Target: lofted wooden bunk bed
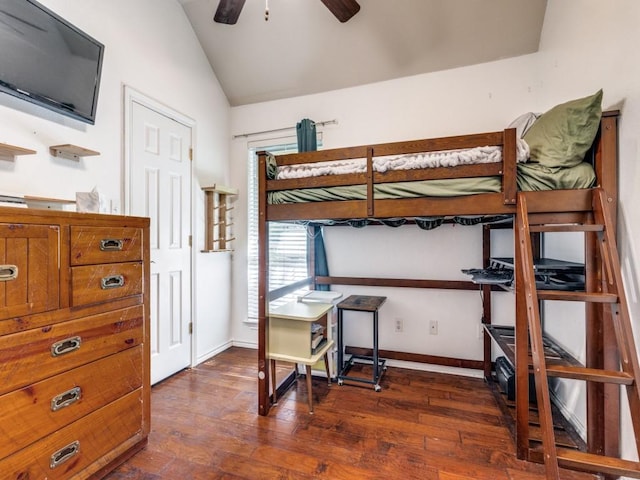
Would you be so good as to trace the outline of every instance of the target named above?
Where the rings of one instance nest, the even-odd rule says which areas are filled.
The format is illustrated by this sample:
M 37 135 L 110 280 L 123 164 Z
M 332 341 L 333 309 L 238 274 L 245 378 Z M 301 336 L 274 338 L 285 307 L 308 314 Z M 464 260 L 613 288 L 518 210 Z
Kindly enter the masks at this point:
M 259 198 L 259 359 L 258 405 L 260 415 L 267 415 L 271 406 L 268 353 L 269 302 L 306 285 L 356 285 L 471 290 L 478 290 L 478 285 L 472 282 L 429 279 L 394 279 L 317 276 L 312 274 L 304 281 L 272 292 L 268 292 L 269 222 L 295 221 L 310 222 L 310 228 L 348 221 L 430 223 L 438 224 L 453 217 L 494 220 L 498 215 L 513 219 L 516 226 L 536 224 L 515 238 L 531 237 L 534 242 L 523 242 L 515 248 L 529 254 L 532 260 L 540 253 L 536 240 L 543 231 L 559 231 L 561 225 L 594 225 L 601 215 L 593 215 L 599 202 L 604 203 L 608 224 L 607 241 L 615 243 L 615 216 L 617 201 L 617 111 L 600 113 L 600 93 L 580 100 L 580 109 L 588 103 L 593 131 L 587 147 L 575 158 L 562 165 L 550 165 L 543 160 L 533 161 L 537 141 L 522 142 L 519 131 L 513 128 L 497 132 L 334 149 L 273 157 L 265 152 L 258 152 Z M 588 427 L 585 458 L 569 458 L 556 447 L 553 431 L 544 421 L 551 408 L 545 409 L 545 396 L 537 389 L 540 407 L 542 438 L 537 442 L 529 439 L 529 372 L 540 359 L 528 352 L 538 335 L 527 300 L 539 292 L 524 291 L 525 283 L 530 280 L 525 254 L 516 256 L 514 261 L 516 292 L 516 342 L 510 353 L 516 367 L 516 391 L 514 433 L 519 458 L 545 462 L 549 478 L 558 478 L 557 466 L 640 478 L 640 464 L 619 459 L 619 396 L 615 387 L 602 386 L 613 377 L 621 354 L 626 361 L 632 355 L 632 366 L 623 368 L 626 379 L 617 383 L 627 385 L 634 417 L 640 417 L 640 396 L 638 389 L 637 356 L 633 343 L 615 344 L 621 329 L 614 330 L 609 312 L 602 301 L 586 298 L 587 374 L 572 372 L 569 378 L 588 378 Z M 608 256 L 605 267 L 596 226 L 589 226 L 581 231 L 586 231 L 585 276 L 588 288 L 606 292 L 620 300 L 603 281 L 612 264 Z M 484 360 L 448 358 L 384 351 L 380 355 L 392 358 L 484 370 L 487 377 L 491 375 L 492 337 L 485 334 Z M 483 285 L 483 323 L 491 325 L 491 285 Z M 560 108 L 565 124 L 574 122 L 575 110 Z M 489 263 L 489 230 L 485 230 L 484 262 Z M 531 329 L 532 342 L 526 341 L 528 321 Z M 558 121 L 553 109 L 543 115 Z M 559 376 L 558 372 L 547 372 L 543 360 L 542 373 Z M 536 374 L 537 387 L 547 380 Z M 608 373 L 598 376 L 594 371 L 606 368 Z M 636 438 L 640 438 L 640 426 L 634 425 Z M 598 105 L 595 123 L 593 106 L 596 100 Z M 467 163 L 467 151 L 473 160 Z M 540 226 L 554 224 L 546 230 Z

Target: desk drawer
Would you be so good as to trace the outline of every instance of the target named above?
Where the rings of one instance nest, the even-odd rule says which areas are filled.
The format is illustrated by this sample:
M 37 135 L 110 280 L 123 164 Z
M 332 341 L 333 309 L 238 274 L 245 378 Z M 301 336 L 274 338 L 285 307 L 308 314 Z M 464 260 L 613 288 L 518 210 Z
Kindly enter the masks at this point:
M 142 230 L 138 228 L 72 226 L 70 230 L 71 234 L 71 266 L 107 263 L 116 263 L 143 260 Z
M 138 390 L 86 416 L 66 427 L 59 430 L 24 449 L 0 461 L 0 471 L 3 479 L 45 479 L 50 480 L 67 479 L 83 470 L 121 444 L 136 435 L 142 435 L 142 389 Z
M 138 345 L 143 342 L 144 310 L 142 305 L 63 323 L 0 337 L 0 358 L 4 359 L 0 365 L 0 394 L 6 393 L 98 359 Z
M 0 319 L 8 319 L 57 309 L 59 305 L 59 227 L 55 225 L 0 224 Z
M 7 456 L 49 434 L 141 387 L 143 375 L 142 368 L 142 346 L 138 346 L 28 386 L 0 397 L 0 403 L 3 407 L 0 411 L 0 458 Z
M 143 291 L 143 279 L 142 263 L 122 263 L 88 266 L 72 267 L 72 306 L 80 306 L 135 295 L 141 295 Z

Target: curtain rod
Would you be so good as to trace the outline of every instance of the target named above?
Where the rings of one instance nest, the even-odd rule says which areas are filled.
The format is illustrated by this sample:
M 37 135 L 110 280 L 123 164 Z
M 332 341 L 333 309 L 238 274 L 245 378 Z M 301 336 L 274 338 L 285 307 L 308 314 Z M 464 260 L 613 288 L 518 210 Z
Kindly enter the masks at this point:
M 274 129 L 255 132 L 233 135 L 232 139 L 234 139 L 262 134 L 279 132 L 294 129 L 297 127 L 293 126 L 291 127 L 286 127 Z M 338 121 L 336 119 L 332 120 L 318 122 L 314 122 L 316 126 L 322 126 L 332 124 L 338 124 Z

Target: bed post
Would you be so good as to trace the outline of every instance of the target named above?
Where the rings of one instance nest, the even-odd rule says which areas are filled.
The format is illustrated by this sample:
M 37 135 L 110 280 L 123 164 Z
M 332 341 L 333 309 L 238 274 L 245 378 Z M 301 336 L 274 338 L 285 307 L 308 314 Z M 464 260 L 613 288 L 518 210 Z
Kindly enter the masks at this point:
M 484 328 L 485 325 L 491 325 L 492 321 L 491 285 L 487 284 L 481 285 L 483 313 L 481 321 L 483 328 L 483 362 L 484 376 L 487 381 L 491 378 L 492 366 L 491 352 L 492 340 L 490 336 Z M 491 250 L 491 226 L 485 223 L 482 230 L 482 244 L 483 268 L 487 268 L 490 266 Z
M 268 287 L 268 227 L 266 219 L 267 196 L 266 191 L 266 152 L 258 152 L 258 404 L 258 413 L 263 416 L 268 414 L 270 409 L 269 383 L 268 340 L 269 336 L 267 319 L 268 315 L 267 297 Z
M 615 457 L 619 455 L 620 406 L 619 408 L 620 395 L 618 385 L 587 382 L 587 447 L 589 452 Z M 608 204 L 611 205 L 612 223 L 617 229 L 617 206 L 618 192 L 617 167 L 618 151 L 617 126 L 619 111 L 603 112 L 596 145 L 593 154 L 594 167 L 599 185 L 604 190 Z M 616 370 L 620 361 L 615 349 L 616 342 L 609 311 L 600 304 L 588 304 L 586 314 L 586 339 L 586 363 L 588 367 Z M 587 234 L 585 260 L 587 288 L 593 291 L 603 291 L 601 284 L 603 280 L 602 261 L 595 233 Z
M 367 217 L 373 217 L 375 213 L 374 208 L 375 203 L 374 200 L 374 187 L 373 158 L 374 153 L 372 147 L 367 147 L 366 152 L 367 150 L 366 178 L 367 184 Z
M 594 167 L 599 186 L 601 186 L 607 195 L 607 199 L 612 208 L 611 212 L 614 225 L 617 225 L 617 210 L 618 188 L 617 173 L 618 167 L 617 163 L 618 153 L 618 138 L 617 138 L 619 110 L 603 112 L 601 120 L 600 129 L 598 134 L 600 138 L 594 153 Z
M 515 205 L 516 201 L 517 183 L 517 156 L 516 133 L 516 129 L 505 129 L 503 135 L 503 162 L 502 181 L 503 201 L 505 205 Z

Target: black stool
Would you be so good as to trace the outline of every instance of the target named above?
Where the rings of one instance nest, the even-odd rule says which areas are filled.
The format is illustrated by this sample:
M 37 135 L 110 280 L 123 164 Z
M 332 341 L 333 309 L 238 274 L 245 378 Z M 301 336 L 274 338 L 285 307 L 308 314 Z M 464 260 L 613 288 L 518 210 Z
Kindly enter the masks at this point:
M 383 373 L 386 369 L 386 360 L 379 358 L 378 349 L 378 308 L 386 301 L 386 297 L 357 295 L 351 295 L 337 305 L 338 317 L 338 371 L 337 380 L 339 385 L 342 385 L 344 380 L 360 382 L 374 385 L 374 390 L 377 392 L 381 390 L 379 383 Z M 343 324 L 343 312 L 345 310 L 369 312 L 373 313 L 373 347 L 372 356 L 358 355 L 352 355 L 348 361 L 344 363 Z M 373 368 L 373 374 L 371 380 L 348 375 L 349 371 L 355 363 L 360 363 L 371 364 Z

